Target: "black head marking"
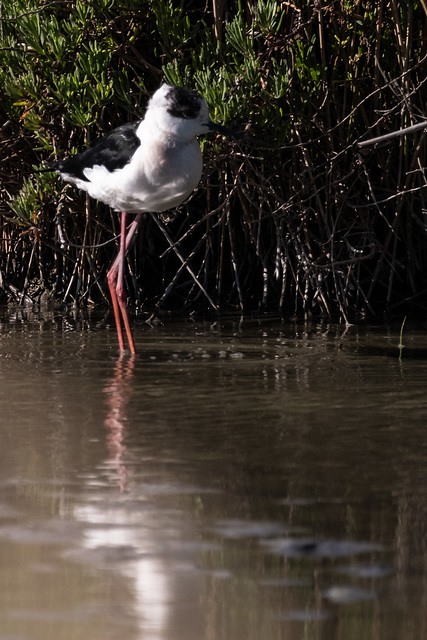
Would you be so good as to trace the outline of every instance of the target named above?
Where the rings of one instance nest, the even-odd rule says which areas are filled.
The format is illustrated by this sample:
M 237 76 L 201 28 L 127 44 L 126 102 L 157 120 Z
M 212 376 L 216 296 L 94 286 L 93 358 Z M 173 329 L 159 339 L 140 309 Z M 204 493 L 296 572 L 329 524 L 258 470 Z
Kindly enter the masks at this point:
M 167 95 L 170 105 L 166 112 L 177 118 L 190 119 L 194 119 L 199 115 L 201 104 L 201 95 L 196 91 L 187 89 L 180 87 L 171 87 L 171 88 Z

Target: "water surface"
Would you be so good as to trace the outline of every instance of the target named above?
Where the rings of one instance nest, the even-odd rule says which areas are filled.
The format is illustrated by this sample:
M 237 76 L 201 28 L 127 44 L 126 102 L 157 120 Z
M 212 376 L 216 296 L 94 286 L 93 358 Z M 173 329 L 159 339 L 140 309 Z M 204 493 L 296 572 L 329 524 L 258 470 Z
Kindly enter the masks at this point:
M 406 327 L 403 350 L 399 352 L 399 328 L 288 324 L 270 320 L 177 323 L 171 320 L 156 328 L 140 325 L 136 328 L 137 358 L 118 357 L 115 333 L 109 322 L 85 322 L 53 313 L 42 315 L 5 311 L 0 316 L 0 420 L 2 440 L 0 451 L 0 640 L 195 640 L 398 639 L 413 640 L 426 636 L 427 558 L 427 333 L 423 327 Z

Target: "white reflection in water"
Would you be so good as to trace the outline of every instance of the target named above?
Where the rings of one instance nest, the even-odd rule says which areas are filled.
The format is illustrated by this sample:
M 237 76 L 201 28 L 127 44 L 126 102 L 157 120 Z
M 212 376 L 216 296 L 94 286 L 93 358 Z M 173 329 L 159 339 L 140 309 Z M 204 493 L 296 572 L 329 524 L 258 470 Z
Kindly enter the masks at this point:
M 120 491 L 124 497 L 114 505 L 106 505 L 102 498 L 96 502 L 75 508 L 74 517 L 85 525 L 84 545 L 85 551 L 81 556 L 80 560 L 112 569 L 120 573 L 132 587 L 133 599 L 133 613 L 145 640 L 154 640 L 166 637 L 167 633 L 170 604 L 172 597 L 172 587 L 165 559 L 159 556 L 162 537 L 156 534 L 165 526 L 160 522 L 164 516 L 158 510 L 147 508 L 143 492 L 139 486 L 138 502 L 143 508 L 135 509 L 130 508 L 130 500 L 123 493 L 128 489 L 129 473 L 124 460 L 127 415 L 126 411 L 133 389 L 134 360 L 121 357 L 117 363 L 114 376 L 104 387 L 107 410 L 104 424 L 106 429 L 106 444 L 110 456 L 106 463 L 108 468 L 114 471 Z
M 166 637 L 169 608 L 169 604 L 172 598 L 172 590 L 169 581 L 168 567 L 163 559 L 158 557 L 158 547 L 149 522 L 140 522 L 141 513 L 132 521 L 132 516 L 125 507 L 105 508 L 101 505 L 75 507 L 75 518 L 87 524 L 83 545 L 88 553 L 82 555 L 81 560 L 88 561 L 92 560 L 96 565 L 110 568 L 120 573 L 132 587 L 133 599 L 133 610 L 138 626 L 144 634 L 143 638 L 153 640 Z M 144 511 L 144 518 L 150 518 L 150 510 Z

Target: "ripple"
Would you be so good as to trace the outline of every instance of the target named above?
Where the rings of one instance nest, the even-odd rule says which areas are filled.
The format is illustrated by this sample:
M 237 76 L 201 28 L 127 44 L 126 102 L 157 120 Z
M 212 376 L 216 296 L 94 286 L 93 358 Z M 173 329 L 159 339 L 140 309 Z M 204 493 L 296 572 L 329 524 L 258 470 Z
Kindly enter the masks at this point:
M 310 610 L 295 610 L 271 616 L 274 620 L 310 622 L 308 621 L 320 621 L 328 619 L 331 616 L 326 612 L 322 611 Z
M 317 558 L 330 557 L 335 557 L 380 551 L 384 549 L 382 545 L 366 542 L 341 541 L 337 540 L 320 540 L 309 538 L 276 538 L 278 539 L 262 541 L 262 543 L 272 553 L 292 557 L 313 557 Z
M 349 604 L 361 601 L 372 600 L 376 598 L 376 593 L 373 591 L 351 586 L 332 586 L 322 592 L 323 597 L 336 604 Z
M 213 530 L 217 533 L 226 538 L 238 539 L 254 537 L 255 538 L 276 536 L 290 530 L 281 523 L 272 521 L 250 521 L 239 519 L 225 519 L 219 521 L 214 525 Z
M 378 565 L 371 565 L 355 564 L 355 565 L 339 567 L 335 570 L 339 573 L 349 575 L 360 578 L 378 578 L 390 575 L 394 570 L 390 567 L 386 567 Z

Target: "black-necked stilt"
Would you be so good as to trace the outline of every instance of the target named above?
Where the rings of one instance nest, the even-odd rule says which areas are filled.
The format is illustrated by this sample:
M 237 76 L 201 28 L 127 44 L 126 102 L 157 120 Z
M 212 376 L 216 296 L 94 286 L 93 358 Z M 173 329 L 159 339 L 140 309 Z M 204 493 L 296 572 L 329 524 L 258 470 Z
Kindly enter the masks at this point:
M 180 205 L 198 185 L 202 172 L 202 156 L 197 136 L 214 130 L 224 133 L 232 133 L 223 127 L 212 122 L 204 98 L 195 91 L 163 84 L 154 94 L 149 102 L 144 119 L 138 122 L 125 124 L 113 130 L 91 147 L 77 155 L 51 164 L 51 169 L 57 171 L 64 180 L 71 182 L 94 198 L 107 204 L 121 213 L 121 232 L 119 252 L 108 273 L 108 283 L 113 306 L 120 350 L 124 351 L 122 320 L 125 329 L 131 353 L 135 354 L 135 347 L 128 317 L 123 279 L 125 257 L 140 222 L 143 212 L 162 212 Z M 127 230 L 127 217 L 130 212 L 137 215 Z

